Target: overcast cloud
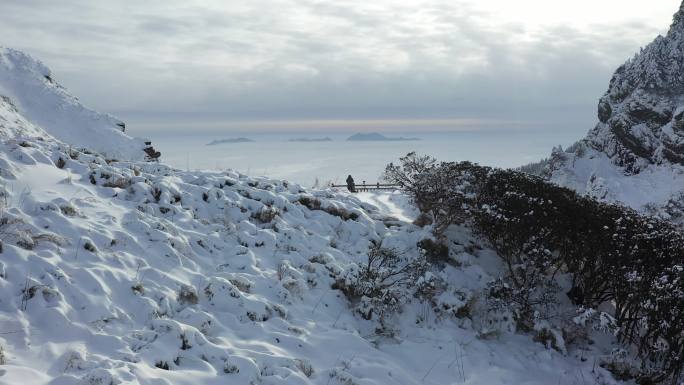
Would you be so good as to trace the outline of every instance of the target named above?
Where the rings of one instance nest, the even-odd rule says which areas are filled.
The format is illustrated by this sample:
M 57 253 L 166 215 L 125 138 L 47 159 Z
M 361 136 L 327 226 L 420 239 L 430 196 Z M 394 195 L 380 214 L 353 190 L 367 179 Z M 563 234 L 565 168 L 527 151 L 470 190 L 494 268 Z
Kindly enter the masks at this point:
M 563 2 L 528 0 L 449 1 L 431 0 L 399 1 L 365 1 L 261 0 L 249 1 L 127 0 L 115 1 L 67 0 L 0 0 L 0 45 L 22 49 L 43 60 L 55 73 L 55 78 L 89 106 L 118 115 L 139 131 L 167 128 L 224 129 L 245 130 L 343 128 L 410 130 L 421 128 L 435 130 L 482 128 L 542 128 L 577 131 L 578 137 L 594 125 L 596 101 L 605 90 L 614 69 L 660 33 L 665 33 L 680 0 L 625 1 L 612 0 Z

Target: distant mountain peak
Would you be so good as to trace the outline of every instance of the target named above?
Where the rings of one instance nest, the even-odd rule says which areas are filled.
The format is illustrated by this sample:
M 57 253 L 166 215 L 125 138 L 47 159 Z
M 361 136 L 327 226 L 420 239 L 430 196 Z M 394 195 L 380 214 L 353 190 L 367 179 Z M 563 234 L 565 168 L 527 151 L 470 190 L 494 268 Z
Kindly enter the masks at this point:
M 255 140 L 243 137 L 239 137 L 235 138 L 230 138 L 213 140 L 205 145 L 210 146 L 212 146 L 221 144 L 238 143 L 246 143 L 255 142 Z
M 412 137 L 409 138 L 405 137 L 388 137 L 382 134 L 375 132 L 370 133 L 357 133 L 347 138 L 347 141 L 417 141 L 421 139 Z

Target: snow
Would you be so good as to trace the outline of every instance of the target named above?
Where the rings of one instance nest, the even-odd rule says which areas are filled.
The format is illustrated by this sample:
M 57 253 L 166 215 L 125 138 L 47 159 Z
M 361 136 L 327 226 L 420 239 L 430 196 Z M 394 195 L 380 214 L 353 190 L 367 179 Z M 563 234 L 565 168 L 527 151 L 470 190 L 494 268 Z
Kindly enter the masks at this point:
M 630 175 L 623 168 L 616 166 L 605 153 L 597 152 L 592 152 L 590 156 L 578 157 L 573 157 L 561 167 L 555 170 L 551 177 L 551 181 L 562 186 L 570 188 L 582 194 L 587 194 L 598 199 L 614 202 L 619 202 L 638 210 L 645 211 L 648 205 L 659 204 L 665 204 L 669 199 L 676 198 L 678 193 L 684 191 L 684 167 L 676 165 L 653 165 L 636 174 Z
M 605 201 L 621 203 L 646 213 L 658 215 L 676 222 L 684 222 L 684 139 L 684 107 L 682 103 L 684 95 L 684 82 L 681 76 L 684 60 L 684 7 L 680 7 L 666 36 L 659 36 L 636 55 L 616 70 L 609 84 L 608 89 L 599 102 L 598 112 L 599 122 L 579 144 L 574 152 L 553 155 L 547 175 L 554 182 Z
M 138 162 L 135 141 L 110 127 L 113 118 L 87 110 L 61 89 L 39 78 L 50 71 L 16 51 L 4 50 L 1 55 L 0 86 L 16 105 L 0 102 L 0 204 L 0 256 L 0 338 L 5 364 L 0 366 L 0 384 L 44 385 L 295 384 L 571 384 L 583 382 L 619 383 L 595 363 L 610 354 L 609 344 L 596 344 L 585 349 L 555 350 L 511 329 L 511 318 L 498 318 L 485 309 L 483 295 L 487 284 L 502 274 L 501 260 L 467 228 L 453 226 L 448 233 L 451 263 L 429 270 L 421 280 L 438 277 L 447 283 L 431 303 L 414 298 L 388 320 L 391 331 L 379 335 L 377 321 L 360 318 L 340 289 L 334 289 L 335 280 L 366 262 L 368 249 L 376 243 L 414 257 L 420 254 L 417 243 L 432 236 L 429 228 L 411 224 L 418 213 L 401 193 L 364 193 L 355 195 L 335 190 L 307 190 L 297 184 L 266 178 L 252 178 L 233 171 L 219 172 L 181 171 L 159 163 Z M 114 162 L 107 158 L 116 153 L 129 156 Z
M 143 139 L 132 138 L 122 132 L 121 121 L 109 115 L 93 111 L 84 106 L 53 80 L 51 72 L 44 64 L 17 50 L 0 47 L 0 95 L 8 98 L 27 120 L 39 126 L 52 136 L 74 146 L 87 147 L 114 159 L 141 160 L 145 154 L 141 151 L 145 146 Z
M 126 163 L 108 165 L 99 157 L 82 153 L 59 170 L 50 160 L 64 154 L 59 144 L 35 142 L 31 148 L 3 142 L 0 153 L 3 162 L 19 162 L 14 179 L 2 181 L 4 186 L 14 185 L 5 214 L 23 223 L 11 231 L 38 238 L 30 251 L 5 238 L 2 264 L 0 326 L 13 333 L 0 335 L 7 359 L 0 383 L 44 384 L 119 383 L 142 384 L 218 384 L 223 383 L 302 384 L 356 383 L 363 384 L 527 383 L 532 384 L 563 383 L 566 376 L 590 376 L 591 365 L 549 349 L 526 336 L 504 333 L 493 340 L 478 340 L 476 327 L 455 319 L 433 315 L 418 326 L 414 320 L 422 305 L 412 305 L 397 319 L 398 335 L 391 339 L 374 336 L 371 325 L 352 314 L 342 293 L 331 288 L 330 269 L 344 269 L 348 264 L 360 262 L 372 239 L 411 250 L 429 231 L 404 222 L 415 214 L 398 193 L 364 194 L 357 197 L 329 190 L 305 192 L 301 187 L 267 179 L 253 179 L 234 173 L 187 173 L 157 165 Z M 458 302 L 457 291 L 474 292 L 491 278 L 479 264 L 479 256 L 460 256 L 471 264 L 442 271 L 451 282 L 463 282 L 440 300 Z M 296 203 L 300 197 L 312 195 L 326 207 L 334 206 L 361 214 L 357 220 L 346 220 Z M 268 203 L 280 210 L 273 223 L 261 223 L 253 219 Z M 101 186 L 121 175 L 131 179 L 129 189 Z M 34 288 L 33 297 L 22 300 L 25 287 Z M 391 227 L 381 222 L 388 214 L 396 217 Z M 455 229 L 462 241 L 470 238 L 466 231 Z M 159 203 L 150 195 L 159 188 Z M 87 175 L 95 171 L 96 186 Z M 84 249 L 86 243 L 94 244 L 94 251 Z M 378 203 L 378 210 L 361 201 Z M 155 368 L 162 361 L 170 370 Z M 71 174 L 71 183 L 63 182 Z
M 354 195 L 360 200 L 373 205 L 378 208 L 381 212 L 389 216 L 405 222 L 411 222 L 417 218 L 419 214 L 418 210 L 410 202 L 405 195 L 397 191 L 388 192 L 384 192 L 360 192 Z

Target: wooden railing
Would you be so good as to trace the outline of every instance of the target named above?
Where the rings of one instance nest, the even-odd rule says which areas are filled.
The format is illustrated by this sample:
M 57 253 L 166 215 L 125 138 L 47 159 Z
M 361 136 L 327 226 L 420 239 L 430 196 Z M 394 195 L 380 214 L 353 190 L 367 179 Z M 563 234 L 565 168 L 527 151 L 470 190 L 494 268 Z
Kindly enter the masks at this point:
M 365 192 L 373 190 L 374 191 L 381 190 L 385 190 L 389 191 L 394 190 L 398 190 L 401 186 L 394 184 L 380 183 L 378 182 L 374 184 L 368 184 L 364 181 L 360 184 L 355 184 L 353 192 Z M 348 189 L 348 185 L 344 184 L 345 185 L 336 185 L 334 184 L 330 187 L 337 188 L 341 188 Z

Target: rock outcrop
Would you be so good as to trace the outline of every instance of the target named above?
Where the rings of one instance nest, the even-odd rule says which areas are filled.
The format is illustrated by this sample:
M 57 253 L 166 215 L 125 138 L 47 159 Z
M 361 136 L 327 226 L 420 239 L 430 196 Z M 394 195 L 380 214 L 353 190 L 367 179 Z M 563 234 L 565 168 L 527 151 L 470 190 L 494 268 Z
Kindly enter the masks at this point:
M 662 216 L 678 222 L 684 221 L 684 211 L 677 209 L 684 206 L 684 3 L 675 15 L 669 31 L 665 36 L 659 36 L 632 58 L 618 68 L 610 81 L 608 89 L 598 102 L 598 122 L 585 138 L 564 151 L 555 148 L 548 161 L 523 167 L 527 171 L 542 174 L 557 184 L 571 188 L 604 201 L 620 202 L 641 211 Z
M 624 167 L 628 174 L 637 174 L 650 164 L 684 164 L 684 3 L 677 13 L 667 35 L 658 37 L 638 54 L 617 69 L 612 78 L 607 91 L 600 100 L 598 106 L 598 114 L 599 122 L 585 139 L 586 144 L 598 151 L 606 153 L 617 166 Z

